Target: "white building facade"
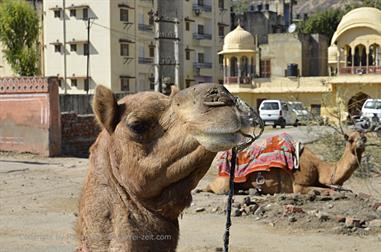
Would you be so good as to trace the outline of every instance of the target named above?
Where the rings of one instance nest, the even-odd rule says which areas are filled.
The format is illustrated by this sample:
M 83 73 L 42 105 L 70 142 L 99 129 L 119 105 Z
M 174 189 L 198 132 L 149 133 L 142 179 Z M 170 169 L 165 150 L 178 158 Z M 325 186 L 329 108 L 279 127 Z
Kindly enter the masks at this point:
M 224 35 L 229 32 L 230 16 L 230 0 L 188 0 L 180 1 L 158 0 L 86 0 L 82 1 L 74 0 L 50 0 L 43 2 L 43 16 L 44 66 L 43 71 L 46 76 L 58 76 L 60 80 L 60 93 L 79 94 L 92 93 L 96 85 L 101 84 L 110 88 L 115 92 L 131 93 L 148 90 L 154 90 L 155 59 L 155 19 L 161 15 L 157 11 L 167 4 L 173 5 L 176 10 L 169 13 L 169 18 L 177 18 L 179 22 L 180 54 L 179 58 L 180 72 L 179 87 L 184 88 L 195 83 L 208 82 L 217 82 L 223 79 L 221 63 L 216 53 L 221 49 Z M 90 24 L 90 36 L 88 36 L 88 24 Z M 160 46 L 160 50 L 164 51 L 168 49 Z

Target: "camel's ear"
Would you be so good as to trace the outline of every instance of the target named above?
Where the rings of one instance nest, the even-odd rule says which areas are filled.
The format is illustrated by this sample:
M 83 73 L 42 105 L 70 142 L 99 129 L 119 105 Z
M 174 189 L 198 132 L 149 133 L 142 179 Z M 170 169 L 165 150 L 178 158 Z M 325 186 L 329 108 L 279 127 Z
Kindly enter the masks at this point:
M 173 85 L 171 85 L 171 90 L 170 97 L 172 97 L 178 93 L 179 92 L 179 88 L 177 86 Z
M 118 108 L 117 102 L 111 90 L 103 86 L 98 85 L 95 90 L 93 102 L 93 110 L 96 116 L 97 120 L 103 128 L 105 128 L 111 135 L 114 131 L 119 119 Z

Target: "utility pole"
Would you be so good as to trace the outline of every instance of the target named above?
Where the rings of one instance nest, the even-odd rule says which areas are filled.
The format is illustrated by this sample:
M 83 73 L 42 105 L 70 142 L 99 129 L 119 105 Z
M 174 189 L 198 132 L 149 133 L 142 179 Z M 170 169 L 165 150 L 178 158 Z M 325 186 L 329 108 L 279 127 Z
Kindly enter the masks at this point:
M 179 22 L 177 18 L 175 18 L 174 21 L 174 31 L 175 35 L 174 44 L 174 48 L 175 66 L 175 79 L 174 83 L 178 88 L 179 86 L 179 30 L 178 28 Z
M 174 66 L 174 72 L 175 78 L 174 83 L 178 88 L 179 86 L 179 36 L 178 27 L 179 21 L 177 18 L 171 19 L 169 18 L 159 17 L 155 19 L 155 62 L 155 91 L 161 92 L 165 91 L 162 87 L 161 66 Z M 174 40 L 174 62 L 168 61 L 160 62 L 160 39 L 170 40 Z M 160 32 L 160 22 L 166 23 L 170 23 L 174 25 L 174 33 L 164 33 Z
M 88 94 L 89 90 L 90 80 L 89 76 L 90 58 L 90 19 L 88 16 L 87 21 L 87 54 L 87 69 L 85 87 L 86 94 Z
M 154 70 L 155 68 L 154 77 L 154 83 L 155 91 L 157 92 L 161 92 L 162 90 L 161 80 L 160 71 L 160 67 L 159 63 L 160 57 L 160 33 L 160 27 L 159 20 L 157 19 L 155 19 L 155 45 L 154 64 Z
M 67 74 L 66 49 L 66 16 L 65 12 L 66 8 L 65 4 L 65 0 L 63 0 L 63 6 L 62 10 L 63 18 L 63 46 L 64 64 L 64 93 L 67 94 Z

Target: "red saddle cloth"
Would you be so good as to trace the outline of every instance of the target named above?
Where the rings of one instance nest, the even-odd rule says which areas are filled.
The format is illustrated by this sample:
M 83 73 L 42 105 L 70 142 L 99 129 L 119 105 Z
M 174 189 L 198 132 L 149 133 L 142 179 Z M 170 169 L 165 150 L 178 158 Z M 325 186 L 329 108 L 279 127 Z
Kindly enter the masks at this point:
M 255 142 L 237 154 L 237 161 L 234 182 L 239 183 L 245 182 L 249 173 L 260 171 L 267 171 L 271 168 L 280 168 L 288 170 L 292 170 L 294 166 L 295 143 L 291 136 L 283 132 L 282 134 L 266 138 L 265 140 L 259 143 Z M 233 151 L 229 150 L 217 154 L 217 165 L 219 172 L 219 176 L 230 176 L 230 167 L 232 152 Z

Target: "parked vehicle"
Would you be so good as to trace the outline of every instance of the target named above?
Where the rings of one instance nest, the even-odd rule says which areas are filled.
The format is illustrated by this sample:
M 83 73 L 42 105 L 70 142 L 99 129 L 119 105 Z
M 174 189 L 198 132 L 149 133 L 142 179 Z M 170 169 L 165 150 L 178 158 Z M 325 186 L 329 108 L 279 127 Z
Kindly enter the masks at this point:
M 362 112 L 361 118 L 365 117 L 369 119 L 372 119 L 376 114 L 376 117 L 381 118 L 381 99 L 367 99 L 363 105 L 361 112 Z
M 261 118 L 266 125 L 272 125 L 275 129 L 278 124 L 281 128 L 285 128 L 286 125 L 292 125 L 297 126 L 298 123 L 296 115 L 288 103 L 280 100 L 263 100 L 259 108 L 259 113 Z
M 376 112 L 370 120 L 368 117 L 362 117 L 359 119 L 355 120 L 354 126 L 356 130 L 361 130 L 369 132 L 376 132 L 377 136 L 380 137 L 381 137 L 381 121 Z
M 292 110 L 296 115 L 297 120 L 299 124 L 306 124 L 307 122 L 308 121 L 312 119 L 312 115 L 311 114 L 304 106 L 302 102 L 296 101 L 289 101 L 288 103 L 290 106 Z

